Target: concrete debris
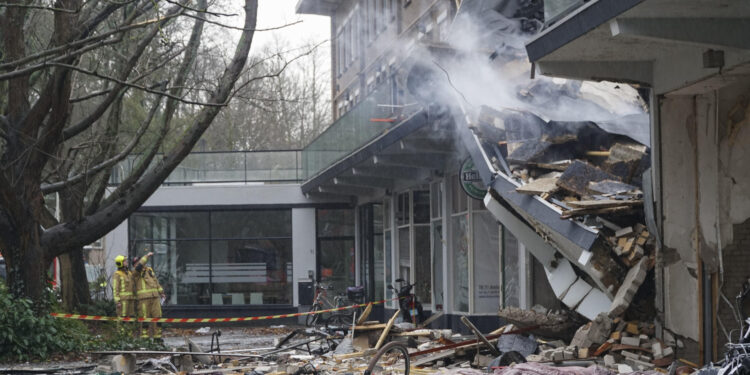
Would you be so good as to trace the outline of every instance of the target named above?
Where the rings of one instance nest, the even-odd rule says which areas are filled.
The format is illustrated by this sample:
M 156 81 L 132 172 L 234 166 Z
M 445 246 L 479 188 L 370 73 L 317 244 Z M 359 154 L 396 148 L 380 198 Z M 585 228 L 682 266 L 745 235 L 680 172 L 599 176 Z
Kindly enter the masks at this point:
M 199 345 L 185 337 L 185 346 L 162 352 L 137 351 L 127 352 L 100 352 L 118 354 L 108 361 L 109 367 L 101 371 L 165 373 L 189 373 L 200 374 L 219 373 L 264 375 L 334 373 L 360 373 L 371 365 L 384 372 L 399 373 L 404 371 L 408 355 L 411 372 L 418 374 L 462 373 L 467 374 L 479 371 L 514 374 L 612 374 L 630 369 L 634 371 L 647 371 L 669 365 L 674 356 L 674 349 L 665 342 L 651 337 L 650 325 L 635 321 L 625 321 L 622 316 L 613 319 L 606 313 L 601 313 L 588 323 L 573 315 L 537 307 L 532 310 L 506 310 L 505 314 L 527 322 L 526 326 L 509 324 L 493 329 L 480 330 L 471 322 L 472 332 L 456 332 L 444 329 L 404 328 L 375 321 L 358 326 L 342 327 L 317 327 L 302 329 L 287 329 L 284 335 L 266 340 L 277 344 L 271 347 L 247 348 L 217 352 L 205 352 Z M 543 333 L 550 332 L 559 336 L 560 331 L 546 326 L 564 324 L 576 321 L 579 327 L 573 336 L 555 339 Z M 197 357 L 205 357 L 206 363 L 199 361 Z M 143 359 L 136 363 L 136 354 Z M 381 327 L 377 329 L 364 328 L 373 326 Z

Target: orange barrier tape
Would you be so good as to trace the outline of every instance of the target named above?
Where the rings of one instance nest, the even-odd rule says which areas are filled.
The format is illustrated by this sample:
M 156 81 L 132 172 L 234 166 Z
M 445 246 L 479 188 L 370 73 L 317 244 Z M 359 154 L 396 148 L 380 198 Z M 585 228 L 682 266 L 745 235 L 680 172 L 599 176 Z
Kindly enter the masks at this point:
M 399 298 L 395 298 L 347 306 L 324 310 L 296 313 L 275 315 L 248 317 L 218 318 L 145 318 L 123 317 L 113 317 L 75 314 L 55 313 L 50 313 L 51 316 L 58 318 L 77 319 L 81 320 L 104 321 L 146 322 L 167 323 L 201 323 L 230 322 L 249 321 L 277 319 L 304 316 L 346 310 L 361 307 L 365 307 L 369 304 L 382 304 L 388 301 L 398 300 Z

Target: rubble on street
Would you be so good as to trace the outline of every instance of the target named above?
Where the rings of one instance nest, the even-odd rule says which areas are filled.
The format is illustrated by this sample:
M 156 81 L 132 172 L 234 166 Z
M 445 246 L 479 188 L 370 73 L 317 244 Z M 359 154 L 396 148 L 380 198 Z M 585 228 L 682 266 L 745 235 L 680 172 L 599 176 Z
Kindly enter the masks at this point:
M 344 373 L 366 373 L 459 374 L 630 374 L 666 373 L 669 368 L 684 366 L 675 355 L 677 341 L 668 342 L 653 337 L 654 325 L 645 322 L 627 321 L 620 317 L 611 318 L 604 312 L 591 321 L 581 325 L 575 331 L 555 328 L 567 313 L 562 311 L 547 311 L 538 305 L 531 310 L 504 309 L 499 312 L 501 316 L 513 317 L 520 325 L 509 323 L 489 332 L 480 332 L 468 318 L 461 320 L 467 329 L 460 332 L 401 322 L 398 311 L 386 321 L 360 321 L 349 326 L 286 327 L 273 330 L 263 338 L 257 330 L 245 333 L 250 340 L 240 340 L 242 333 L 230 332 L 222 337 L 232 337 L 232 345 L 220 345 L 221 331 L 215 328 L 210 329 L 210 348 L 195 343 L 207 340 L 173 337 L 167 340 L 168 345 L 177 344 L 168 351 L 92 351 L 90 361 L 97 364 L 95 371 L 99 373 L 114 373 L 245 374 L 260 375 Z M 171 330 L 178 335 L 196 333 L 189 330 Z M 199 331 L 206 338 L 206 329 L 202 327 Z M 95 370 L 88 363 L 85 370 Z M 569 321 L 581 321 L 571 317 Z

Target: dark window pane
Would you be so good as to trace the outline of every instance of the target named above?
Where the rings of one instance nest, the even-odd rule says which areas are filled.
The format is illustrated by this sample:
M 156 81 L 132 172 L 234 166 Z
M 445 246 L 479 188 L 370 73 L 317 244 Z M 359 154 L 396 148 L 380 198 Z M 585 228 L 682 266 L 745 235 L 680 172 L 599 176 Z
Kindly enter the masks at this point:
M 354 285 L 355 279 L 354 244 L 354 239 L 320 239 L 319 260 L 319 280 L 324 284 L 333 287 L 333 291 L 329 291 L 329 296 L 333 296 L 345 292 L 347 287 Z
M 502 250 L 503 256 L 503 289 L 504 307 L 520 307 L 519 294 L 519 250 L 518 241 L 509 230 L 503 227 L 503 246 Z
M 409 201 L 409 193 L 407 192 L 398 195 L 397 199 L 396 216 L 396 222 L 398 226 L 409 224 L 410 221 L 409 216 L 410 212 Z
M 430 242 L 430 226 L 415 226 L 414 229 L 415 242 L 414 240 L 415 252 L 415 293 L 419 301 L 427 304 L 431 303 L 431 265 Z
M 468 312 L 469 304 L 469 242 L 468 237 L 469 235 L 467 214 L 458 215 L 451 218 L 452 248 L 453 270 L 452 274 L 453 296 L 453 305 L 455 311 Z
M 354 236 L 354 209 L 317 209 L 317 232 L 319 237 L 331 237 Z
M 205 239 L 209 237 L 208 216 L 208 212 L 138 212 L 130 216 L 131 228 L 131 239 L 160 239 L 164 240 L 171 239 Z
M 165 304 L 178 305 L 204 305 L 210 303 L 209 279 L 209 241 L 169 241 L 167 242 L 158 242 L 153 244 L 155 254 L 151 260 L 152 265 L 163 288 L 167 297 Z
M 433 269 L 434 281 L 433 283 L 435 300 L 434 302 L 436 310 L 442 310 L 444 301 L 443 288 L 443 253 L 444 243 L 443 245 L 442 221 L 438 220 L 432 222 L 432 234 L 433 238 L 432 242 L 433 250 Z
M 213 292 L 211 296 L 211 304 L 215 305 L 230 304 L 291 304 L 292 298 L 292 239 L 263 239 L 261 240 L 220 240 L 212 241 L 212 259 L 211 270 L 213 286 Z
M 291 237 L 291 210 L 287 209 L 285 210 L 264 210 L 242 211 L 224 211 L 211 213 L 211 220 L 212 238 L 247 238 L 270 237 Z
M 458 213 L 463 212 L 467 210 L 467 196 L 460 185 L 458 175 L 454 175 L 451 179 L 453 187 L 453 190 L 451 196 L 452 199 L 451 210 L 452 213 Z
M 430 213 L 430 200 L 429 191 L 426 190 L 422 191 L 413 191 L 413 202 L 414 224 L 429 223 Z
M 409 227 L 405 227 L 398 230 L 398 243 L 399 247 L 398 250 L 399 256 L 398 255 L 399 264 L 398 262 L 399 267 L 398 278 L 401 278 L 408 282 L 410 281 L 410 236 Z

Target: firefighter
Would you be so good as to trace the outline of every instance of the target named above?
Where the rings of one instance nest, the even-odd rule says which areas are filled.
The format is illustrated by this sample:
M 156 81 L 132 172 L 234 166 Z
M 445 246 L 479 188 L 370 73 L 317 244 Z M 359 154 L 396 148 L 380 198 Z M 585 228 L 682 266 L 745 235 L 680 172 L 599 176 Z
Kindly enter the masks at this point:
M 135 298 L 132 280 L 132 272 L 128 269 L 127 260 L 122 254 L 115 257 L 115 264 L 117 269 L 113 277 L 113 282 L 112 286 L 113 290 L 113 295 L 116 306 L 116 312 L 118 317 L 133 317 L 135 310 Z
M 135 267 L 135 271 L 133 281 L 135 285 L 137 304 L 137 313 L 139 318 L 160 318 L 162 314 L 160 299 L 165 297 L 163 290 L 156 277 L 152 268 L 146 265 L 149 257 L 153 256 L 153 252 L 149 252 L 148 254 L 140 258 Z M 141 324 L 141 338 L 149 338 L 161 339 L 161 327 L 155 323 L 148 323 L 148 325 Z

